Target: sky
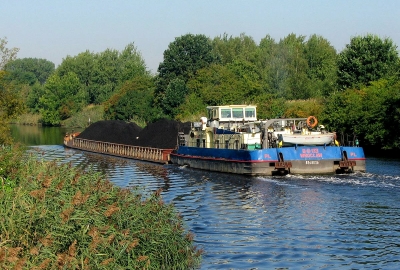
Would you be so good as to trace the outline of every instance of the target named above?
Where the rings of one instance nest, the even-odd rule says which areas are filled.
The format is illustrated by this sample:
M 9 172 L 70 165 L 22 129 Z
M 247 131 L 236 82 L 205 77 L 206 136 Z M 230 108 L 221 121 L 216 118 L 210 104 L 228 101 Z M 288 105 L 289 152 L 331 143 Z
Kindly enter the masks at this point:
M 373 34 L 382 38 L 390 38 L 396 46 L 400 46 L 400 0 L 299 0 L 204 0 L 200 1 L 182 0 L 51 0 L 0 0 L 0 38 L 7 38 L 7 48 L 20 48 L 17 58 L 42 58 L 55 63 L 56 67 L 68 56 L 75 56 L 87 50 L 96 53 L 111 49 L 121 51 L 129 44 L 133 42 L 143 58 L 149 70 L 156 74 L 159 63 L 163 61 L 163 53 L 176 38 L 186 34 L 203 34 L 212 39 L 225 34 L 236 37 L 242 33 L 253 38 L 257 45 L 267 34 L 277 41 L 292 33 L 308 37 L 315 34 L 325 37 L 339 53 L 349 44 L 352 37 Z

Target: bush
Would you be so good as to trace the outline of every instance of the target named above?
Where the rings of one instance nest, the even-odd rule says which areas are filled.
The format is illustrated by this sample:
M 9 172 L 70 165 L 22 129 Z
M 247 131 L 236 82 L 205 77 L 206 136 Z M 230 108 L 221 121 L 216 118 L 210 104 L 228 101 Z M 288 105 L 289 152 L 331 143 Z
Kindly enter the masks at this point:
M 71 117 L 63 121 L 62 123 L 65 127 L 72 128 L 86 128 L 90 123 L 94 123 L 98 121 L 104 120 L 103 113 L 104 115 L 104 109 L 102 105 L 89 105 L 81 111 L 75 114 Z
M 0 269 L 57 269 L 184 269 L 193 268 L 198 265 L 201 253 L 193 244 L 193 237 L 191 233 L 185 233 L 181 219 L 174 210 L 173 206 L 164 204 L 160 197 L 161 189 L 145 197 L 137 190 L 122 189 L 105 180 L 102 174 L 90 171 L 86 172 L 73 168 L 68 164 L 60 165 L 55 162 L 44 162 L 32 157 L 27 157 L 7 176 L 14 181 L 15 187 L 7 192 L 0 192 L 0 225 L 2 229 L 0 237 Z M 0 152 L 1 157 L 5 157 L 3 148 Z M 14 158 L 8 155 L 9 160 Z

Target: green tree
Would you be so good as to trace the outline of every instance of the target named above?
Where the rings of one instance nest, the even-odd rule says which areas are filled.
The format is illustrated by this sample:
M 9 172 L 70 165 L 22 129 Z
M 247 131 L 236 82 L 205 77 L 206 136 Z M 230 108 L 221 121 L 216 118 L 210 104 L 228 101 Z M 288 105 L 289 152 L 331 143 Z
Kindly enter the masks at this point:
M 156 84 L 156 101 L 160 106 L 164 98 L 164 96 L 171 81 L 178 78 L 186 83 L 189 79 L 193 77 L 198 70 L 218 61 L 218 57 L 213 50 L 213 49 L 210 39 L 203 35 L 187 34 L 177 38 L 173 42 L 169 44 L 168 49 L 164 51 L 164 59 L 158 68 L 158 73 Z
M 276 52 L 278 46 L 274 39 L 268 35 L 261 40 L 256 53 L 256 60 L 255 64 L 260 73 L 264 84 L 268 86 L 267 91 L 270 94 L 278 92 L 274 89 L 272 79 L 274 76 L 273 72 L 274 72 L 272 67 L 274 63 L 278 63 L 277 59 L 273 59 Z
M 25 103 L 26 105 L 32 113 L 39 113 L 40 109 L 40 105 L 39 101 L 41 96 L 45 95 L 45 87 L 39 83 L 35 83 L 32 87 L 31 86 L 28 93 L 26 99 Z
M 72 56 L 67 56 L 57 68 L 57 73 L 61 78 L 71 72 L 75 73 L 78 77 L 81 83 L 84 87 L 89 88 L 93 85 L 93 72 L 96 62 L 96 55 L 87 50 L 84 52 L 80 53 L 76 56 L 70 57 Z
M 183 102 L 188 92 L 188 90 L 185 83 L 182 79 L 178 78 L 174 78 L 176 79 L 171 80 L 167 87 L 162 103 L 162 107 L 165 113 L 173 118 L 174 117 L 175 117 L 177 113 L 176 108 L 180 106 Z
M 304 48 L 305 36 L 297 36 L 294 34 L 290 34 L 279 42 L 281 49 L 282 55 L 284 58 L 288 77 L 284 86 L 283 92 L 285 93 L 285 97 L 289 99 L 308 99 L 311 95 L 309 87 L 310 86 L 310 82 L 307 75 L 308 68 L 308 64 L 304 54 Z
M 119 52 L 116 50 L 107 49 L 96 56 L 96 63 L 93 70 L 93 78 L 94 86 L 97 86 L 91 88 L 90 96 L 90 100 L 96 104 L 100 104 L 110 98 L 113 93 L 118 85 L 119 81 L 119 65 L 118 60 L 119 56 Z
M 273 49 L 271 52 L 270 62 L 267 81 L 270 87 L 273 89 L 272 92 L 283 98 L 290 99 L 306 99 L 311 96 L 310 87 L 310 81 L 307 75 L 308 68 L 308 64 L 304 54 L 304 44 L 305 36 L 297 36 L 294 34 L 290 34 L 279 42 Z
M 9 126 L 9 120 L 17 116 L 22 113 L 24 108 L 21 100 L 18 96 L 12 85 L 7 81 L 3 78 L 7 75 L 3 70 L 0 70 L 0 145 L 8 144 L 12 142 Z
M 257 117 L 260 119 L 266 119 L 277 118 L 281 117 L 285 115 L 286 106 L 285 103 L 285 99 L 281 98 L 278 98 L 276 95 L 268 93 L 263 93 L 263 94 L 252 97 L 251 104 L 257 105 Z
M 308 64 L 307 75 L 311 82 L 310 85 L 310 97 L 316 97 L 327 96 L 335 90 L 337 78 L 337 54 L 335 48 L 331 45 L 329 41 L 322 37 L 317 35 L 312 35 L 307 41 L 304 45 L 304 55 L 306 60 Z
M 150 76 L 150 73 L 146 66 L 145 62 L 141 54 L 138 50 L 134 45 L 134 43 L 129 43 L 119 55 L 119 80 L 118 78 L 120 84 L 126 81 L 131 80 L 136 77 L 145 76 Z
M 60 125 L 61 121 L 66 119 L 86 105 L 87 93 L 83 90 L 78 77 L 75 73 L 71 72 L 61 78 L 56 74 L 52 75 L 45 84 L 44 94 L 39 99 L 40 110 L 42 117 L 43 125 L 51 125 L 55 126 Z
M 209 67 L 199 70 L 196 77 L 187 83 L 191 93 L 197 93 L 204 103 L 208 105 L 235 104 L 243 104 L 254 97 L 263 93 L 264 88 L 261 82 L 261 77 L 254 64 L 244 61 L 237 60 L 232 63 L 225 65 L 214 64 Z
M 0 70 L 3 70 L 5 65 L 16 58 L 17 54 L 19 50 L 18 48 L 7 48 L 7 44 L 8 42 L 6 38 L 0 38 Z M 2 79 L 4 79 L 4 75 L 6 74 L 1 75 L 3 76 Z
M 71 71 L 77 75 L 82 86 L 88 94 L 88 103 L 100 104 L 108 99 L 123 83 L 136 77 L 144 75 L 148 76 L 150 74 L 140 53 L 134 45 L 134 43 L 129 43 L 122 52 L 108 48 L 104 51 L 96 54 L 88 51 L 83 52 L 73 57 L 67 56 L 57 69 L 57 73 L 61 78 Z
M 338 55 L 338 85 L 339 89 L 354 88 L 359 88 L 365 85 L 369 85 L 370 82 L 378 80 L 382 78 L 389 78 L 399 72 L 399 60 L 397 48 L 389 38 L 382 39 L 375 35 L 367 34 L 369 35 L 353 37 L 350 42 L 342 52 Z
M 8 144 L 12 142 L 9 126 L 9 121 L 13 118 L 20 114 L 23 110 L 23 105 L 21 99 L 19 99 L 13 85 L 10 84 L 5 78 L 8 74 L 3 70 L 5 65 L 16 58 L 17 52 L 20 50 L 17 48 L 7 48 L 7 42 L 6 38 L 0 38 L 0 145 Z
M 177 109 L 177 114 L 175 118 L 180 121 L 199 121 L 200 117 L 205 116 L 206 114 L 206 105 L 203 100 L 199 95 L 198 93 L 192 92 L 186 96 L 184 101 Z
M 257 48 L 259 48 L 251 36 L 247 36 L 243 33 L 238 37 L 234 37 L 230 36 L 229 39 L 227 33 L 223 34 L 225 35 L 214 38 L 212 42 L 214 50 L 216 51 L 217 55 L 220 55 L 221 60 L 221 64 L 226 64 L 231 63 L 235 60 L 239 60 L 246 61 L 253 63 L 255 62 L 257 55 Z
M 147 76 L 137 76 L 132 80 L 125 82 L 119 90 L 104 104 L 105 118 L 109 119 L 130 121 L 132 120 L 139 123 L 143 122 L 147 123 L 152 121 L 156 116 L 157 114 L 152 105 L 154 90 L 154 83 L 151 77 Z
M 11 61 L 5 65 L 5 70 L 9 73 L 8 78 L 9 80 L 14 81 L 19 84 L 27 84 L 31 86 L 38 82 L 43 85 L 47 79 L 55 70 L 55 66 L 52 62 L 45 59 L 29 58 L 23 58 Z
M 349 135 L 352 139 L 354 135 L 358 136 L 364 145 L 387 149 L 399 148 L 400 144 L 400 139 L 397 134 L 400 127 L 400 112 L 399 108 L 400 100 L 400 85 L 398 81 L 390 81 L 382 79 L 381 81 L 371 82 L 370 86 L 362 88 L 361 90 L 349 89 L 335 93 L 329 96 L 326 103 L 322 114 L 321 121 L 331 129 L 336 130 L 339 134 L 344 135 L 345 140 Z

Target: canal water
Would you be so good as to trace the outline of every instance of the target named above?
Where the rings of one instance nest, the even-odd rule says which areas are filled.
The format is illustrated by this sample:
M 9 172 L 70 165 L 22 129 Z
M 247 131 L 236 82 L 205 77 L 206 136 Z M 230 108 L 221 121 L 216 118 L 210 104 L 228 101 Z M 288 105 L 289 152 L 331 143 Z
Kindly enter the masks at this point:
M 205 251 L 200 269 L 398 269 L 400 264 L 400 159 L 391 159 L 367 157 L 367 172 L 348 175 L 312 176 L 290 175 L 283 177 L 244 177 L 237 175 L 214 173 L 171 165 L 162 165 L 96 154 L 64 148 L 61 144 L 63 133 L 57 143 L 40 142 L 39 146 L 31 143 L 33 149 L 38 149 L 42 158 L 46 160 L 58 160 L 62 162 L 71 162 L 74 166 L 86 168 L 90 166 L 96 170 L 104 172 L 112 182 L 121 187 L 140 187 L 145 192 L 151 192 L 163 187 L 162 196 L 165 202 L 174 204 L 185 220 L 186 228 L 195 234 L 196 245 Z M 14 132 L 14 136 L 18 137 L 18 132 Z

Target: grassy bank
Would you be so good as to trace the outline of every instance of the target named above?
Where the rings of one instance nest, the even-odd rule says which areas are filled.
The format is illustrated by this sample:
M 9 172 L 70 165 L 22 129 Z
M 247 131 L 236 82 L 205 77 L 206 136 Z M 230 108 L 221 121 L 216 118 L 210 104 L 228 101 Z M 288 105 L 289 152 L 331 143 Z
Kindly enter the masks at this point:
M 160 196 L 161 190 L 146 195 L 136 190 L 121 189 L 106 180 L 102 174 L 95 172 L 86 172 L 73 168 L 68 164 L 60 165 L 54 162 L 43 162 L 36 157 L 28 157 L 20 147 L 13 146 L 0 148 L 0 178 L 1 182 L 0 201 L 0 224 L 1 228 L 0 243 L 0 269 L 183 269 L 195 268 L 199 263 L 201 253 L 193 244 L 193 235 L 182 228 L 182 220 L 170 204 L 165 204 Z

